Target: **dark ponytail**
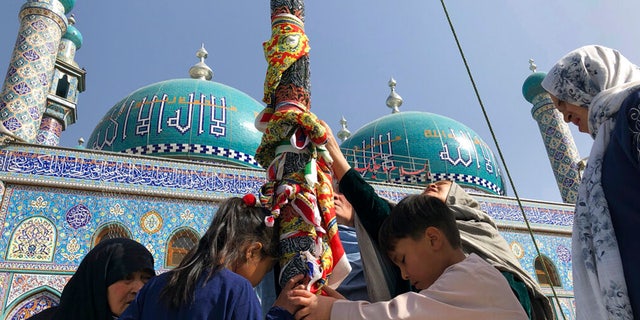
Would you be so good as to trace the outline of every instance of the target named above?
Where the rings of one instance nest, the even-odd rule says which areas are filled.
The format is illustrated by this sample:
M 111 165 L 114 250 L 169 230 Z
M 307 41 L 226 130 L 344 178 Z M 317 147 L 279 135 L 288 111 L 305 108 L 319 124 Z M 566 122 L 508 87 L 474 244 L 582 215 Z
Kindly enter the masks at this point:
M 194 297 L 196 286 L 202 275 L 206 274 L 206 281 L 216 272 L 223 268 L 233 269 L 233 266 L 244 262 L 245 257 L 241 251 L 245 244 L 256 242 L 262 243 L 262 255 L 270 257 L 278 257 L 277 227 L 267 227 L 264 221 L 269 214 L 267 210 L 244 202 L 242 198 L 234 197 L 223 201 L 214 216 L 208 229 L 193 249 L 187 254 L 178 267 L 171 271 L 171 275 L 167 284 L 162 291 L 161 297 L 169 306 L 177 308 L 191 303 Z

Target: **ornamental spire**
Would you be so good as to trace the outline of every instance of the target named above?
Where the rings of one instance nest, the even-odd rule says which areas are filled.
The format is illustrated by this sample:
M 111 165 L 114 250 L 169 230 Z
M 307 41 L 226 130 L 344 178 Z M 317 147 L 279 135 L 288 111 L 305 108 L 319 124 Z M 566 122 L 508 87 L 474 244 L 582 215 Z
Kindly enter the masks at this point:
M 393 77 L 389 80 L 388 84 L 391 90 L 390 94 L 389 95 L 386 100 L 386 105 L 390 108 L 392 109 L 392 113 L 396 113 L 400 112 L 398 108 L 402 105 L 403 101 L 402 97 L 396 93 L 395 89 L 396 83 L 396 81 Z
M 341 130 L 337 133 L 338 138 L 342 141 L 346 140 L 347 139 L 351 136 L 351 132 L 347 129 L 347 121 L 343 115 L 340 121 L 341 126 Z
M 207 80 L 211 80 L 213 76 L 213 70 L 203 61 L 208 57 L 208 53 L 205 48 L 203 42 L 201 48 L 197 50 L 196 55 L 200 61 L 194 65 L 189 69 L 189 73 L 192 79 L 196 79 Z
M 529 59 L 529 69 L 534 73 L 536 72 L 537 68 L 536 64 L 534 63 L 534 59 Z

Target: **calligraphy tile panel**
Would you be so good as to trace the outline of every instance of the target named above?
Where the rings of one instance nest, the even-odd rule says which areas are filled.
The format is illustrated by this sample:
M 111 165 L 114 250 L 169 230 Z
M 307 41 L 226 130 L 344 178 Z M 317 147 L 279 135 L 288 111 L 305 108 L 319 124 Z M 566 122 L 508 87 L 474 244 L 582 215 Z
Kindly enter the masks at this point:
M 148 156 L 128 156 L 110 152 L 102 152 L 73 149 L 49 148 L 38 146 L 11 145 L 0 150 L 0 180 L 69 188 L 92 189 L 177 197 L 207 199 L 218 199 L 238 194 L 255 193 L 266 180 L 263 170 L 246 169 L 212 163 L 203 163 L 174 160 Z

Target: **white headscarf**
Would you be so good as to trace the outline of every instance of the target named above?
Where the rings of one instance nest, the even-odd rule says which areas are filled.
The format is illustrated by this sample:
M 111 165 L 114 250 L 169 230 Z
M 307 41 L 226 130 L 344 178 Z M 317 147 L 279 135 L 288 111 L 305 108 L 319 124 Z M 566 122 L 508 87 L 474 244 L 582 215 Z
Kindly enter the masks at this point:
M 572 238 L 572 260 L 577 319 L 633 319 L 632 312 L 624 277 L 619 250 L 607 203 L 601 183 L 602 161 L 612 131 L 615 126 L 615 117 L 623 101 L 632 92 L 640 87 L 640 69 L 615 50 L 605 47 L 592 45 L 579 48 L 569 53 L 557 62 L 542 82 L 542 88 L 559 99 L 570 103 L 588 108 L 589 118 L 589 131 L 594 140 L 586 169 L 579 188 L 575 211 Z

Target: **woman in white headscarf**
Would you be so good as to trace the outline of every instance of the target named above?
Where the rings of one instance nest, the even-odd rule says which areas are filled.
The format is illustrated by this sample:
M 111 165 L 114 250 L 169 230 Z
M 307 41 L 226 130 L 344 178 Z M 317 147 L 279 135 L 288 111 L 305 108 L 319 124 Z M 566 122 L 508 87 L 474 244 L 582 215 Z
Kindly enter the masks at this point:
M 575 209 L 572 244 L 574 289 L 578 319 L 634 319 L 640 319 L 640 239 L 637 229 L 640 223 L 640 69 L 615 50 L 600 46 L 592 45 L 579 48 L 562 57 L 548 73 L 542 83 L 543 88 L 549 93 L 555 106 L 563 114 L 565 122 L 576 124 L 581 132 L 588 133 L 595 139 L 580 187 Z

